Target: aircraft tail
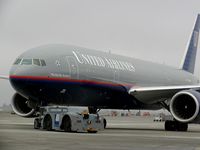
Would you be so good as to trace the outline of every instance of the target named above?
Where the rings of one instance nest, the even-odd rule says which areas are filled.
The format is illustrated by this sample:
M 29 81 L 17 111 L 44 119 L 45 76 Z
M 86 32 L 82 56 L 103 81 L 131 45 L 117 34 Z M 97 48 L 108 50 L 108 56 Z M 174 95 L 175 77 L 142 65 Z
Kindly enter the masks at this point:
M 191 38 L 189 42 L 188 49 L 187 49 L 183 58 L 182 65 L 181 63 L 181 68 L 186 71 L 192 73 L 194 73 L 196 58 L 198 43 L 199 36 L 200 26 L 200 14 L 198 14 L 196 22 L 192 33 Z

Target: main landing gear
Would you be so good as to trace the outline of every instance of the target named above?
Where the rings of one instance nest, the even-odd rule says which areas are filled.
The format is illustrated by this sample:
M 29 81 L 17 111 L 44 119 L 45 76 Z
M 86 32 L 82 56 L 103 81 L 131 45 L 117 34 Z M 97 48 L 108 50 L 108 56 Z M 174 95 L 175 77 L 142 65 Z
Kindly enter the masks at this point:
M 101 110 L 96 107 L 90 106 L 88 108 L 89 114 L 97 114 L 98 116 L 98 112 Z M 106 128 L 107 124 L 107 122 L 105 118 L 104 119 L 103 121 L 104 125 L 104 130 Z
M 165 121 L 165 130 L 168 131 L 187 131 L 188 127 L 188 124 L 187 123 L 183 123 L 176 121 L 169 120 Z
M 165 123 L 165 130 L 168 131 L 187 131 L 188 129 L 188 123 L 185 123 L 179 122 L 175 120 L 166 120 Z M 167 102 L 161 102 L 161 104 L 160 102 L 161 106 L 170 112 L 169 105 L 168 106 Z

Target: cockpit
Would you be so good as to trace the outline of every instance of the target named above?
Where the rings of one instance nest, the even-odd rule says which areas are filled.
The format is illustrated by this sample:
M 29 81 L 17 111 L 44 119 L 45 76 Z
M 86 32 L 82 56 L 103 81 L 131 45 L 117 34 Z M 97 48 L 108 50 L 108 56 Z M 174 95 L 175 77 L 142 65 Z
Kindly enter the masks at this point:
M 41 59 L 31 59 L 23 58 L 19 58 L 15 60 L 17 61 L 14 62 L 14 65 L 31 65 L 42 66 L 46 66 L 46 64 L 45 60 Z

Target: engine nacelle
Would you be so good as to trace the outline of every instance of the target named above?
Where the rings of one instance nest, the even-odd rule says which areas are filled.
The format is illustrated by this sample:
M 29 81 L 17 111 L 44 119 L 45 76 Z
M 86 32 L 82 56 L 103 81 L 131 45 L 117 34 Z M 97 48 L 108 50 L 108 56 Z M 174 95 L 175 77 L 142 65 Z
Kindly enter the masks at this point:
M 28 107 L 27 103 L 28 105 L 28 100 L 22 96 L 17 93 L 15 94 L 14 95 L 12 99 L 11 104 L 11 105 L 14 112 L 18 115 L 24 117 L 34 117 L 35 109 L 33 109 L 29 107 Z
M 187 90 L 179 92 L 173 96 L 171 101 L 170 104 L 170 110 L 172 115 L 177 121 L 185 123 L 190 123 L 188 122 L 196 123 L 200 121 L 199 110 L 200 112 L 200 93 L 194 90 Z

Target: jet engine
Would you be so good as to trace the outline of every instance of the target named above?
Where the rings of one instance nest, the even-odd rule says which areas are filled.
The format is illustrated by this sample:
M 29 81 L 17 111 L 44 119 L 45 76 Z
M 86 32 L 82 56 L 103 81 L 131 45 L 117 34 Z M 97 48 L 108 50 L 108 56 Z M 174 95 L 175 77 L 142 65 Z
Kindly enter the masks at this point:
M 35 111 L 35 109 L 28 107 L 28 100 L 19 94 L 17 93 L 15 94 L 14 95 L 12 99 L 11 104 L 11 105 L 14 112 L 18 115 L 24 117 L 34 117 Z
M 200 116 L 199 118 L 200 110 L 200 93 L 194 90 L 185 90 L 187 91 L 183 91 L 179 92 L 173 96 L 171 101 L 170 104 L 170 110 L 173 117 L 178 121 L 184 123 L 188 123 L 190 122 L 195 123 L 200 122 Z

